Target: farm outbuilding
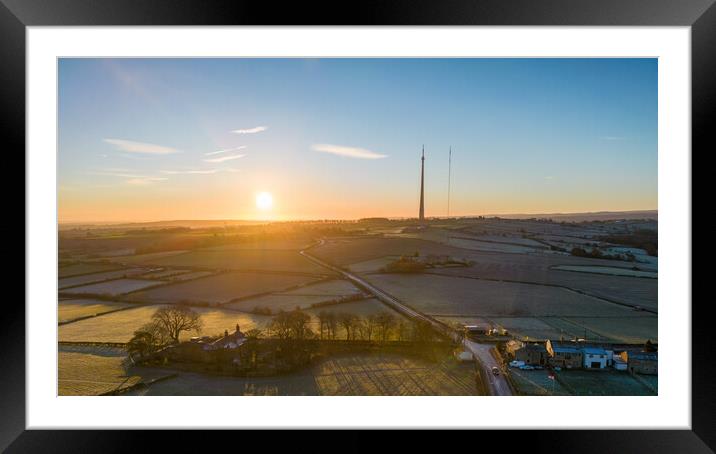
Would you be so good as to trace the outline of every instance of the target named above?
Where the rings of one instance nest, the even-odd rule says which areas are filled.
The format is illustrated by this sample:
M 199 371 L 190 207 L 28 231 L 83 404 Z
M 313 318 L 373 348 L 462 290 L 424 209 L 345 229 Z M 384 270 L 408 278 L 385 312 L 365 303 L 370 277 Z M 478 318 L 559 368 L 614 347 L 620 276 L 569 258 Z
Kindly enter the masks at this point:
M 658 356 L 657 352 L 630 352 L 626 351 L 622 353 L 622 359 L 625 359 L 628 365 L 629 372 L 634 373 L 650 375 L 658 375 Z
M 525 345 L 521 348 L 515 350 L 514 354 L 517 361 L 522 361 L 526 364 L 531 365 L 537 365 L 542 366 L 546 365 L 549 357 L 545 345 L 534 343 Z
M 586 369 L 603 369 L 607 367 L 608 359 L 607 353 L 604 349 L 598 348 L 583 348 L 582 352 L 583 354 L 583 367 Z
M 548 340 L 545 345 L 547 351 L 549 355 L 549 364 L 555 367 L 560 367 L 568 369 L 579 368 L 583 367 L 583 354 L 580 347 L 576 344 L 557 341 Z

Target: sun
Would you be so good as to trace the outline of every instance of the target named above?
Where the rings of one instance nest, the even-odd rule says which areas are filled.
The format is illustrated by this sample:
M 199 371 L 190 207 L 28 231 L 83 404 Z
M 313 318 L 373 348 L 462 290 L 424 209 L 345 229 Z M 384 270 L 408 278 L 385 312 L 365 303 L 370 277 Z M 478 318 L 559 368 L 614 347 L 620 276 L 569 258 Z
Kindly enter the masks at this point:
M 273 204 L 273 200 L 272 195 L 268 192 L 259 192 L 256 197 L 256 204 L 257 208 L 263 211 L 271 210 Z

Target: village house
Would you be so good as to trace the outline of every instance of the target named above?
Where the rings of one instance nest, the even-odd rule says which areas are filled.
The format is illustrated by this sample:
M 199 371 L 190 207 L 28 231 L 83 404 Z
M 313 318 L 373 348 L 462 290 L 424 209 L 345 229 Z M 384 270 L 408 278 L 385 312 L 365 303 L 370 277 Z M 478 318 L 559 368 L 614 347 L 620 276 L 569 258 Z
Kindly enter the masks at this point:
M 545 347 L 549 355 L 548 363 L 554 367 L 559 367 L 568 369 L 579 368 L 583 367 L 583 354 L 578 344 L 547 340 Z
M 230 334 L 225 330 L 224 336 L 210 343 L 204 345 L 203 349 L 207 351 L 223 349 L 236 349 L 246 342 L 246 338 L 244 334 L 240 331 L 239 324 L 237 324 L 235 332 Z
M 535 343 L 524 344 L 521 348 L 514 350 L 514 356 L 515 360 L 523 362 L 528 365 L 545 366 L 549 358 L 547 351 L 544 345 Z
M 623 351 L 620 356 L 627 364 L 628 370 L 630 373 L 634 373 L 650 375 L 658 375 L 658 356 L 657 352 L 635 352 Z

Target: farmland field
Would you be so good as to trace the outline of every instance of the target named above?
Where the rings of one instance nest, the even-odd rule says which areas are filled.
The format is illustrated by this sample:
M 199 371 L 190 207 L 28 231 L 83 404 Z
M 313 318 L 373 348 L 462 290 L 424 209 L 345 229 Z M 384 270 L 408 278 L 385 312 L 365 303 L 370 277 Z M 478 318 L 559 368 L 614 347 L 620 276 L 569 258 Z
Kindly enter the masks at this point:
M 58 395 L 95 395 L 132 385 L 142 380 L 140 376 L 126 373 L 123 363 L 127 353 L 123 349 L 104 347 L 80 347 L 59 345 L 58 350 Z M 155 376 L 159 373 L 155 372 L 151 375 Z
M 411 274 L 378 274 L 367 277 L 369 281 L 414 308 L 433 315 L 532 316 L 558 315 L 587 316 L 611 315 L 616 316 L 634 314 L 629 309 L 560 288 L 527 284 L 456 278 L 439 275 Z
M 595 333 L 599 336 L 616 342 L 633 343 L 642 343 L 647 340 L 658 341 L 658 318 L 655 316 L 636 316 L 634 317 L 586 317 L 570 318 L 566 319 L 579 327 L 583 327 Z
M 609 395 L 613 396 L 626 395 L 655 395 L 650 389 L 625 372 L 620 372 L 612 370 L 564 370 L 557 373 L 557 377 L 574 395 Z
M 307 296 L 312 295 L 318 295 L 322 296 L 335 297 L 354 294 L 361 291 L 347 280 L 336 279 L 308 285 L 281 293 L 289 295 L 303 295 Z
M 175 250 L 173 251 L 167 251 L 152 253 L 143 254 L 128 256 L 122 256 L 116 257 L 109 259 L 114 262 L 126 264 L 135 264 L 150 263 L 161 258 L 164 258 L 187 253 L 189 251 L 183 250 Z
M 328 312 L 332 312 L 337 314 L 342 313 L 350 313 L 362 317 L 383 312 L 391 313 L 397 317 L 402 317 L 398 313 L 375 298 L 369 298 L 367 299 L 337 304 L 317 308 L 307 309 L 307 313 L 315 315 L 322 311 Z
M 98 273 L 86 274 L 63 278 L 58 280 L 58 288 L 60 289 L 103 281 L 105 280 L 114 279 L 136 275 L 145 270 L 141 268 L 133 268 L 131 269 L 124 269 Z
M 516 368 L 510 368 L 509 372 L 520 395 L 571 395 L 571 393 L 558 382 L 548 378 L 549 370 L 520 370 Z
M 158 285 L 159 282 L 150 280 L 132 279 L 119 279 L 70 288 L 65 291 L 75 294 L 90 294 L 115 296 Z
M 279 291 L 300 284 L 311 282 L 312 278 L 306 276 L 263 273 L 239 272 L 232 272 L 164 286 L 132 294 L 130 299 L 137 301 L 159 303 L 193 302 L 198 303 L 227 303 L 235 299 L 270 292 Z
M 58 322 L 64 322 L 83 317 L 101 314 L 108 312 L 133 306 L 131 303 L 109 302 L 107 301 L 75 299 L 59 300 L 58 311 Z
M 60 267 L 58 269 L 58 277 L 62 278 L 84 274 L 103 272 L 117 269 L 119 266 L 115 264 L 103 263 L 77 263 Z
M 182 274 L 190 273 L 192 270 L 182 269 L 164 269 L 160 271 L 155 271 L 142 275 L 143 278 L 154 279 L 163 279 Z
M 564 265 L 558 265 L 551 268 L 557 270 L 578 272 L 602 274 L 622 276 L 653 278 L 658 278 L 658 273 L 651 271 L 643 271 L 633 270 L 629 268 L 598 266 L 586 266 Z
M 143 306 L 87 319 L 64 325 L 58 327 L 58 335 L 59 341 L 80 342 L 116 342 L 123 343 L 129 341 L 133 335 L 133 332 L 151 320 L 151 316 L 161 305 L 154 306 Z M 201 315 L 204 323 L 202 334 L 212 335 L 222 333 L 226 330 L 232 331 L 238 322 L 242 331 L 263 326 L 270 322 L 270 317 L 248 314 L 236 311 L 206 308 L 192 308 Z M 192 332 L 183 332 L 180 339 L 187 339 L 197 334 Z
M 318 295 L 308 295 L 271 294 L 269 295 L 259 296 L 255 298 L 244 299 L 231 303 L 226 304 L 222 307 L 250 312 L 257 308 L 270 309 L 272 313 L 276 313 L 282 310 L 289 311 L 299 307 L 304 310 L 313 304 L 332 299 L 333 297 L 322 296 Z
M 354 263 L 347 266 L 350 271 L 357 273 L 369 273 L 378 272 L 382 269 L 387 265 L 393 262 L 401 256 L 394 255 L 392 256 L 386 256 Z
M 328 274 L 327 270 L 315 264 L 294 251 L 288 250 L 221 249 L 212 250 L 203 249 L 192 251 L 187 253 L 148 259 L 139 263 L 161 266 L 185 267 L 213 269 L 252 270 L 273 271 L 282 271 L 315 274 Z
M 217 377 L 192 373 L 182 373 L 176 378 L 157 383 L 148 388 L 129 394 L 154 395 L 353 395 L 357 396 L 372 395 L 476 395 L 476 383 L 472 366 L 453 363 L 434 363 L 393 355 L 352 355 L 326 359 L 307 370 L 278 377 L 259 378 Z

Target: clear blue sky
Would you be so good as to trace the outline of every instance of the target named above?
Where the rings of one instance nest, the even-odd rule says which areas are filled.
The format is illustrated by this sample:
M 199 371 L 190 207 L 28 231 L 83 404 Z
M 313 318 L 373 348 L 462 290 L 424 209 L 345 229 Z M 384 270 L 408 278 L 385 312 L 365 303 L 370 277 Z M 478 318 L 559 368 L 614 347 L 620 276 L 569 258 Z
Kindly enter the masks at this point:
M 62 222 L 229 218 L 242 219 L 353 218 L 369 216 L 417 216 L 420 150 L 424 143 L 426 154 L 426 216 L 444 216 L 447 208 L 448 146 L 453 148 L 451 215 L 657 209 L 657 59 L 61 59 L 59 63 L 59 214 Z M 254 201 L 258 192 L 272 193 L 274 206 L 260 210 Z

